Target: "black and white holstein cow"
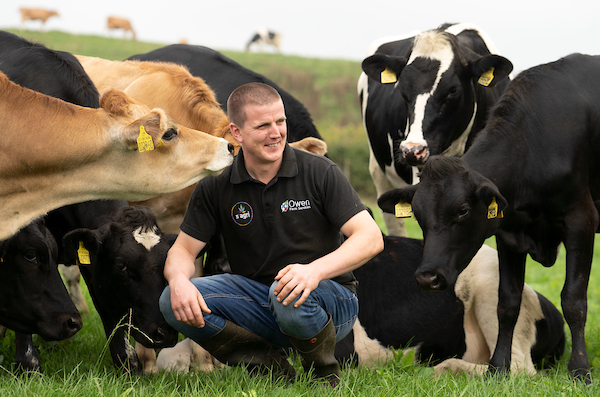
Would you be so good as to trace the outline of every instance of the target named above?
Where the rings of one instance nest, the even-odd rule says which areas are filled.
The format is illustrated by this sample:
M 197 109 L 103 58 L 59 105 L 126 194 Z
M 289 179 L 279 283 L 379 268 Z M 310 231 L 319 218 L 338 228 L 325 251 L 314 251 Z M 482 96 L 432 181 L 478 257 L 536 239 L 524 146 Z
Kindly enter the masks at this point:
M 137 342 L 150 349 L 172 346 L 177 342 L 178 333 L 166 323 L 158 307 L 158 299 L 166 284 L 163 273 L 167 251 L 175 240 L 176 235 L 163 235 L 156 223 L 156 218 L 148 208 L 140 206 L 129 206 L 125 205 L 116 212 L 111 219 L 95 229 L 82 228 L 74 230 L 66 234 L 63 240 L 67 265 L 79 265 L 82 274 L 96 308 L 102 320 L 106 335 L 110 339 L 109 348 L 114 365 L 131 373 L 141 373 L 143 369 L 136 353 L 128 338 L 130 333 Z
M 431 155 L 461 156 L 470 145 L 475 134 L 483 128 L 490 109 L 509 84 L 508 74 L 513 70 L 511 62 L 500 56 L 486 34 L 471 24 L 446 24 L 437 29 L 401 37 L 379 39 L 372 44 L 362 64 L 363 72 L 358 81 L 358 92 L 364 125 L 369 139 L 370 151 L 369 169 L 379 197 L 390 187 L 402 187 L 416 182 L 416 166 L 422 166 Z M 384 213 L 387 235 L 406 235 L 403 223 Z
M 265 45 L 270 45 L 274 47 L 277 52 L 279 52 L 281 43 L 281 37 L 280 33 L 270 30 L 263 28 L 259 28 L 252 37 L 246 44 L 246 51 L 249 52 L 252 46 L 258 46 L 259 51 L 262 52 Z
M 70 298 L 57 268 L 57 242 L 41 220 L 36 220 L 8 239 L 0 241 L 0 324 L 15 331 L 16 352 L 15 361 L 22 370 L 41 371 L 41 362 L 33 344 L 32 334 L 37 334 L 46 340 L 62 340 L 72 336 L 82 328 L 82 319 Z
M 385 212 L 393 212 L 397 202 L 410 203 L 424 234 L 425 243 L 422 263 L 416 273 L 416 279 L 424 289 L 441 290 L 454 285 L 458 276 L 488 237 L 495 235 L 499 254 L 500 278 L 498 313 L 499 325 L 498 341 L 490 365 L 497 370 L 507 371 L 511 364 L 510 349 L 522 295 L 527 254 L 546 267 L 552 266 L 557 258 L 559 245 L 563 243 L 566 250 L 566 279 L 561 295 L 563 314 L 572 334 L 572 352 L 568 367 L 575 378 L 591 382 L 584 330 L 587 314 L 587 291 L 596 233 L 599 225 L 598 205 L 600 198 L 600 157 L 600 80 L 591 77 L 600 75 L 600 56 L 573 54 L 555 62 L 542 65 L 524 71 L 513 81 L 493 111 L 486 126 L 462 159 L 441 157 L 429 160 L 422 169 L 420 184 L 391 191 L 379 197 L 379 205 Z
M 499 277 L 497 251 L 486 245 L 482 246 L 465 270 L 459 275 L 454 289 L 449 289 L 436 293 L 421 290 L 413 277 L 423 255 L 423 241 L 404 237 L 384 236 L 385 247 L 383 251 L 354 272 L 359 283 L 357 293 L 360 303 L 359 320 L 354 327 L 354 347 L 359 357 L 359 365 L 364 366 L 382 362 L 394 357 L 387 348 L 391 347 L 395 349 L 416 347 L 415 359 L 434 364 L 436 374 L 463 371 L 473 375 L 481 375 L 486 369 L 496 342 L 498 327 L 496 312 Z M 532 376 L 542 364 L 551 365 L 562 356 L 565 345 L 564 320 L 555 305 L 525 284 L 523 299 L 512 345 L 512 369 Z

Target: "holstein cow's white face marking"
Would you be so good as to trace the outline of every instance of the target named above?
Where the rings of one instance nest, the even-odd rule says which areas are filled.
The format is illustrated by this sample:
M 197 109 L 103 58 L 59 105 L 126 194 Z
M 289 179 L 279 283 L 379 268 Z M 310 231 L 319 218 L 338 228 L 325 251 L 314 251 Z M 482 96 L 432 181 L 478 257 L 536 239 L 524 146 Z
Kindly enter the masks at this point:
M 446 72 L 450 67 L 454 58 L 454 54 L 451 45 L 446 39 L 434 32 L 425 32 L 415 37 L 414 47 L 406 66 L 410 65 L 418 58 L 424 58 L 439 61 L 440 65 L 435 79 L 430 91 L 417 96 L 414 108 L 414 118 L 412 124 L 408 125 L 406 139 L 400 144 L 403 150 L 421 146 L 425 148 L 427 144 L 424 138 L 423 131 L 423 121 L 425 117 L 425 109 L 430 98 L 437 88 L 444 72 Z
M 158 234 L 158 229 L 155 227 L 151 229 L 143 229 L 141 225 L 133 232 L 133 236 L 136 241 L 143 246 L 149 251 L 160 242 L 160 237 Z

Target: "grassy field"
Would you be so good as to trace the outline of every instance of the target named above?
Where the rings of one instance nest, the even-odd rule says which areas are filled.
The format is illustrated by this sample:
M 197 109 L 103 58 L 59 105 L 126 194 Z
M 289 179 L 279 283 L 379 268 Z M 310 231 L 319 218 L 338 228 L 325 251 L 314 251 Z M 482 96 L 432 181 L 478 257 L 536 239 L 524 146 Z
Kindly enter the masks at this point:
M 0 344 L 0 396 L 193 396 L 197 395 L 226 396 L 422 396 L 438 395 L 459 396 L 498 396 L 597 395 L 600 391 L 598 380 L 590 386 L 573 383 L 565 366 L 571 351 L 569 341 L 566 354 L 557 367 L 533 378 L 518 376 L 475 378 L 447 376 L 433 380 L 431 368 L 411 364 L 400 358 L 379 368 L 342 371 L 342 386 L 338 389 L 316 386 L 303 379 L 293 385 L 266 377 L 250 378 L 242 368 L 229 368 L 208 374 L 201 373 L 179 374 L 168 373 L 141 377 L 122 374 L 114 369 L 107 351 L 106 339 L 97 313 L 93 310 L 84 319 L 84 328 L 68 342 L 48 343 L 38 338 L 36 342 L 42 362 L 43 375 L 23 376 L 14 371 L 14 334 L 10 330 Z M 367 170 L 368 149 L 358 110 L 355 87 L 360 68 L 358 62 L 310 59 L 274 54 L 253 54 L 226 52 L 227 56 L 272 79 L 305 103 L 313 115 L 317 126 L 329 145 L 332 158 L 352 173 L 351 180 L 369 206 L 375 209 L 374 194 Z M 54 49 L 117 60 L 157 48 L 163 45 L 89 36 L 74 36 L 60 32 L 23 32 L 24 36 L 43 43 Z M 565 268 L 564 249 L 555 266 L 547 269 L 532 261 L 528 264 L 526 281 L 560 308 L 560 293 L 564 280 Z M 587 343 L 594 380 L 600 375 L 600 334 L 598 326 L 600 318 L 600 286 L 598 270 L 593 268 L 588 297 Z M 420 237 L 422 233 L 413 218 L 407 220 L 409 236 Z M 375 211 L 377 222 L 383 225 L 379 211 Z M 600 247 L 596 247 L 595 262 L 599 261 Z M 93 308 L 89 295 L 85 292 L 89 307 Z

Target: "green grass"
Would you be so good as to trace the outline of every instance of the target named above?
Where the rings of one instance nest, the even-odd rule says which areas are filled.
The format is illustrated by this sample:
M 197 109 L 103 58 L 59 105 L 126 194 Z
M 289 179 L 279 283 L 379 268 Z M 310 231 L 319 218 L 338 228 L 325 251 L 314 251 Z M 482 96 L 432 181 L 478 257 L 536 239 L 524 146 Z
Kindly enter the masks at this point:
M 597 381 L 590 386 L 574 383 L 565 368 L 570 354 L 570 335 L 566 354 L 557 367 L 533 378 L 522 376 L 471 378 L 463 376 L 446 376 L 433 380 L 431 368 L 406 364 L 400 359 L 374 369 L 342 370 L 342 387 L 335 389 L 310 384 L 305 378 L 294 384 L 287 384 L 266 377 L 250 378 L 242 368 L 229 368 L 208 374 L 192 373 L 185 375 L 166 373 L 155 376 L 131 376 L 115 370 L 107 351 L 106 340 L 100 320 L 84 287 L 84 292 L 92 313 L 84 318 L 84 328 L 68 342 L 48 343 L 36 338 L 36 343 L 42 362 L 43 375 L 23 376 L 14 371 L 14 334 L 10 330 L 0 344 L 0 396 L 205 396 L 408 396 L 498 396 L 599 395 L 600 387 Z M 330 155 L 344 170 L 365 201 L 373 210 L 379 225 L 383 226 L 380 212 L 374 202 L 374 192 L 367 169 L 368 153 L 366 138 L 362 129 L 355 88 L 360 68 L 359 62 L 299 58 L 276 54 L 255 54 L 224 52 L 227 56 L 275 81 L 303 102 L 311 112 L 320 131 L 330 147 Z M 134 54 L 150 51 L 163 45 L 91 36 L 76 36 L 60 32 L 43 33 L 26 31 L 22 35 L 55 49 L 120 61 Z M 525 281 L 560 307 L 560 292 L 564 282 L 565 266 L 564 249 L 555 266 L 547 269 L 529 259 Z M 597 324 L 600 318 L 600 295 L 599 270 L 593 267 L 588 296 L 587 345 L 594 379 L 600 375 L 600 337 Z M 422 234 L 413 217 L 406 221 L 409 236 L 419 238 Z M 600 255 L 600 247 L 596 247 L 596 255 Z

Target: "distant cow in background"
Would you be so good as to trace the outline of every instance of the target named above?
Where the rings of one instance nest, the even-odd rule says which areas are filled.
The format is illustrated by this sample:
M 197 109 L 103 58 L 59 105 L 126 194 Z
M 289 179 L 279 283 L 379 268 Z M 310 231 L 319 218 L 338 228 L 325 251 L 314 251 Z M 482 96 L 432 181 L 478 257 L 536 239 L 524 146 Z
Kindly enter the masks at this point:
M 263 28 L 259 28 L 253 36 L 248 42 L 246 46 L 246 51 L 250 51 L 251 45 L 257 45 L 260 51 L 262 52 L 265 45 L 272 45 L 278 53 L 280 51 L 281 37 L 280 33 L 272 31 Z
M 128 19 L 120 18 L 112 16 L 107 17 L 107 30 L 123 29 L 124 33 L 124 37 L 126 37 L 128 31 L 131 33 L 131 39 L 134 40 L 136 39 L 136 35 L 134 30 L 132 27 L 131 23 Z
M 41 25 L 40 30 L 43 31 L 46 23 L 49 18 L 53 16 L 59 16 L 58 12 L 52 10 L 48 10 L 40 8 L 20 8 L 21 18 L 21 30 L 23 30 L 25 22 L 29 20 L 41 20 Z

